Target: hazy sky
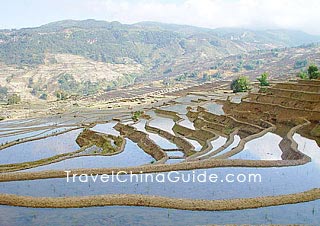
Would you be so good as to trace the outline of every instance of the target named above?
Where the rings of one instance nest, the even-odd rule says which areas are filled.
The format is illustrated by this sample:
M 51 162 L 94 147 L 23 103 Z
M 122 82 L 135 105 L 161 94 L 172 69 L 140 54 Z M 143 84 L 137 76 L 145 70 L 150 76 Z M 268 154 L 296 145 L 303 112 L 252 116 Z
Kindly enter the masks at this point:
M 16 28 L 37 26 L 58 20 L 69 19 L 95 19 L 111 21 L 119 21 L 123 23 L 133 23 L 143 21 L 157 21 L 161 22 L 192 25 L 211 28 L 224 27 L 269 28 L 282 28 L 300 30 L 313 34 L 320 34 L 320 4 L 319 0 L 157 0 L 81 0 L 1 0 L 0 28 Z

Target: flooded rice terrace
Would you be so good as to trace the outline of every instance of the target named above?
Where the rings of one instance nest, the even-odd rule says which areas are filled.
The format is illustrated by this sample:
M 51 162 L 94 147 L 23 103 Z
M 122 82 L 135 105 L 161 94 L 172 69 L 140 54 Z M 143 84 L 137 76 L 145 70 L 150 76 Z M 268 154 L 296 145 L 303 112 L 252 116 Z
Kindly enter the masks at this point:
M 320 203 L 319 199 L 320 177 L 320 159 L 319 136 L 314 131 L 319 130 L 320 109 L 304 110 L 304 99 L 299 99 L 290 86 L 279 83 L 264 91 L 246 95 L 227 94 L 207 91 L 177 97 L 161 106 L 145 109 L 138 118 L 131 117 L 131 113 L 119 117 L 115 120 L 102 114 L 92 116 L 90 121 L 86 118 L 60 117 L 44 119 L 31 119 L 0 122 L 0 202 L 0 225 L 61 225 L 68 221 L 75 225 L 185 225 L 220 224 L 287 224 L 291 223 L 315 225 L 320 223 Z M 287 101 L 274 100 L 279 96 L 286 96 Z M 319 100 L 309 100 L 313 103 L 319 105 Z

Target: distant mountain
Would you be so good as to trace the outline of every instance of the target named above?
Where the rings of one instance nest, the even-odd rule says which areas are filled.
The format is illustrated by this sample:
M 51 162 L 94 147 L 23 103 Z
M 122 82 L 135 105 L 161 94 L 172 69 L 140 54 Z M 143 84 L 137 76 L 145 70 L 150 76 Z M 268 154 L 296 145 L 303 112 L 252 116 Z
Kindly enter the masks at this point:
M 91 20 L 78 21 L 72 20 L 65 20 L 47 24 L 36 28 L 27 28 L 16 30 L 0 30 L 0 60 L 6 64 L 21 65 L 38 65 L 44 63 L 46 54 L 68 54 L 79 55 L 97 61 L 115 63 L 124 63 L 128 62 L 141 64 L 148 69 L 156 69 L 171 64 L 180 60 L 187 61 L 193 61 L 200 58 L 213 59 L 234 54 L 246 53 L 251 51 L 294 46 L 320 41 L 320 36 L 314 36 L 299 31 L 277 30 L 267 30 L 263 31 L 243 29 L 224 28 L 216 29 L 209 29 L 183 25 L 167 24 L 152 22 L 144 22 L 128 25 L 117 22 L 111 22 Z

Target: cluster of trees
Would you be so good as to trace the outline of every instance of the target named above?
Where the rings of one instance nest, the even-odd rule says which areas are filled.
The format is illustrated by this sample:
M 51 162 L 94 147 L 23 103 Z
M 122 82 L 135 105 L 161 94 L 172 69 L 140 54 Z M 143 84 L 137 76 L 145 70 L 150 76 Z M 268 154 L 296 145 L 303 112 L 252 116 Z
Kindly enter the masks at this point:
M 86 25 L 75 22 L 75 24 L 65 24 L 62 26 L 53 24 L 31 29 L 24 29 L 12 31 L 10 34 L 0 32 L 0 39 L 6 41 L 0 47 L 0 60 L 8 64 L 27 65 L 33 65 L 44 64 L 45 52 L 58 53 L 66 53 L 80 55 L 97 61 L 119 63 L 123 63 L 124 58 L 130 58 L 139 63 L 146 61 L 154 50 L 158 49 L 165 48 L 180 38 L 178 33 L 169 31 L 150 29 L 149 30 L 136 28 L 131 30 L 129 26 L 118 24 L 113 24 L 105 22 L 103 26 L 96 26 L 94 22 Z M 70 33 L 65 33 L 65 28 L 69 28 Z
M 16 94 L 12 94 L 8 96 L 7 103 L 9 105 L 17 104 L 21 102 L 21 98 L 20 95 Z
M 72 75 L 68 74 L 61 74 L 59 77 L 58 82 L 59 86 L 59 90 L 56 94 L 57 98 L 60 100 L 66 99 L 68 96 L 73 95 L 89 95 L 96 94 L 101 88 L 100 84 L 96 82 L 86 81 L 81 82 L 77 82 Z
M 308 62 L 305 58 L 304 60 L 297 60 L 294 65 L 294 69 L 296 69 L 303 68 L 307 66 Z
M 298 77 L 300 77 L 302 79 L 319 79 L 320 77 L 320 72 L 318 68 L 315 64 L 310 64 L 307 70 L 308 71 L 303 71 L 299 72 Z
M 17 93 L 10 94 L 9 95 L 8 90 L 7 88 L 0 85 L 0 100 L 2 101 L 6 101 L 8 105 L 10 105 L 17 104 L 21 102 L 21 98 L 20 95 L 16 94 Z
M 8 93 L 8 89 L 6 87 L 2 87 L 0 84 L 0 100 L 5 100 L 5 98 L 6 98 Z
M 133 84 L 138 76 L 137 74 L 131 74 L 125 75 L 116 79 L 112 81 L 102 80 L 98 82 L 94 82 L 88 81 L 77 82 L 72 75 L 68 74 L 61 74 L 58 79 L 59 89 L 56 93 L 57 100 L 64 100 L 71 96 L 82 96 L 93 95 L 97 93 L 101 90 L 109 91 L 115 89 L 119 87 L 125 87 Z M 44 98 L 47 96 L 41 96 Z
M 251 86 L 249 78 L 245 76 L 241 76 L 236 79 L 232 81 L 231 86 L 230 86 L 234 93 L 241 92 L 245 92 L 251 89 Z M 260 86 L 269 86 L 270 84 L 268 80 L 269 74 L 265 72 L 266 73 L 261 74 L 259 78 L 256 79 L 260 82 Z
M 93 89 L 93 85 L 98 85 L 94 88 L 96 88 L 95 92 L 93 92 L 94 90 L 90 90 L 93 91 L 87 94 L 93 94 L 95 93 L 103 87 L 105 91 L 109 91 L 115 89 L 119 87 L 126 87 L 130 85 L 134 84 L 134 83 L 136 79 L 139 75 L 137 74 L 127 74 L 112 81 L 106 82 L 108 81 L 101 81 L 98 83 L 92 83 L 91 86 Z

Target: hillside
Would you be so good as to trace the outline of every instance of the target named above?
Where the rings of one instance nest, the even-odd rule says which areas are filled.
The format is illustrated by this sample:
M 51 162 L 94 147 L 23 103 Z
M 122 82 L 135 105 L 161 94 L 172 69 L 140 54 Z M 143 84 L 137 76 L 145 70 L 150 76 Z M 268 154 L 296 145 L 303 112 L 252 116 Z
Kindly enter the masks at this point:
M 17 30 L 0 30 L 0 60 L 7 64 L 23 64 L 32 65 L 44 63 L 45 53 L 62 53 L 80 55 L 98 61 L 116 63 L 124 63 L 128 59 L 137 63 L 154 67 L 162 63 L 175 59 L 177 57 L 193 57 L 203 55 L 207 57 L 219 57 L 231 54 L 237 54 L 254 50 L 275 48 L 296 46 L 312 42 L 320 41 L 320 37 L 309 35 L 305 33 L 296 31 L 276 30 L 256 31 L 241 29 L 217 29 L 213 30 L 181 25 L 175 25 L 147 22 L 130 25 L 122 24 L 118 22 L 110 22 L 90 20 L 80 21 L 67 20 L 52 23 L 35 28 L 28 28 Z
M 59 90 L 78 95 L 88 95 L 93 94 L 100 90 L 108 90 L 120 86 L 131 85 L 136 78 L 141 81 L 165 78 L 185 73 L 200 72 L 219 62 L 223 59 L 232 55 L 254 54 L 268 50 L 295 46 L 320 41 L 320 37 L 297 31 L 277 30 L 253 30 L 229 28 L 212 29 L 200 28 L 191 26 L 145 22 L 130 25 L 122 24 L 118 22 L 110 22 L 90 20 L 78 21 L 66 20 L 51 23 L 35 28 L 25 28 L 17 30 L 0 30 L 0 75 L 1 87 L 6 87 L 8 91 L 22 93 L 23 98 L 40 98 L 42 94 L 53 98 Z

